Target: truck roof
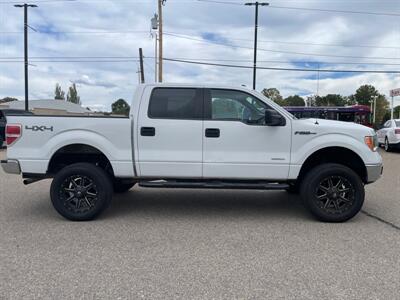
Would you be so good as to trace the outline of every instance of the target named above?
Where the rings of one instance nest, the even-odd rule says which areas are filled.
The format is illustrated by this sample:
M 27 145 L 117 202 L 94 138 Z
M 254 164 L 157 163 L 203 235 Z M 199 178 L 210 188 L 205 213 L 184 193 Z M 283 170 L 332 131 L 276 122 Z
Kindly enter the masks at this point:
M 184 87 L 205 88 L 215 88 L 232 89 L 236 89 L 252 91 L 246 86 L 240 85 L 214 84 L 210 83 L 147 83 L 145 84 L 141 84 L 138 86 L 144 87 L 148 86 L 157 87 Z

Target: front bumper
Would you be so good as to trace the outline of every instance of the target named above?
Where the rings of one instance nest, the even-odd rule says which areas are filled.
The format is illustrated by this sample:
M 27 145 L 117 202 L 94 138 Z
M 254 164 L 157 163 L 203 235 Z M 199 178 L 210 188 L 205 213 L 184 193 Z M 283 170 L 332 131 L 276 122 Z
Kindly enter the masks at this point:
M 381 162 L 380 164 L 368 165 L 366 165 L 367 173 L 367 182 L 370 183 L 377 181 L 382 175 L 383 173 L 383 165 Z
M 1 162 L 1 166 L 4 171 L 5 172 L 9 174 L 21 174 L 21 170 L 19 162 L 16 160 L 2 160 Z

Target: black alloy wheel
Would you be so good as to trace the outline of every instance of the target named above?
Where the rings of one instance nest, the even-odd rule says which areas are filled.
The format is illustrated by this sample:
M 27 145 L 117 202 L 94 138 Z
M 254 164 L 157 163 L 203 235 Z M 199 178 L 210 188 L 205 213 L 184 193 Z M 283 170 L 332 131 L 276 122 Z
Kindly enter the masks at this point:
M 328 163 L 317 166 L 309 171 L 303 180 L 301 186 L 301 196 L 305 205 L 314 216 L 318 219 L 325 222 L 344 222 L 354 217 L 361 209 L 364 201 L 365 195 L 364 185 L 359 175 L 346 166 L 332 163 Z
M 92 164 L 86 163 L 77 163 L 66 167 L 57 173 L 52 182 L 50 191 L 52 203 L 57 212 L 67 219 L 75 221 L 85 221 L 94 219 L 103 211 L 107 208 L 111 201 L 112 197 L 113 189 L 110 177 L 103 169 Z
M 355 190 L 352 184 L 345 178 L 341 176 L 328 176 L 322 180 L 316 189 L 317 203 L 320 209 L 330 214 L 341 214 L 345 212 L 351 208 L 353 204 L 354 200 Z
M 70 211 L 75 214 L 80 214 L 85 213 L 89 211 L 94 208 L 98 200 L 98 194 L 97 187 L 93 180 L 86 176 L 78 175 L 74 175 L 65 179 L 61 187 L 59 194 L 59 198 L 62 199 L 64 207 Z

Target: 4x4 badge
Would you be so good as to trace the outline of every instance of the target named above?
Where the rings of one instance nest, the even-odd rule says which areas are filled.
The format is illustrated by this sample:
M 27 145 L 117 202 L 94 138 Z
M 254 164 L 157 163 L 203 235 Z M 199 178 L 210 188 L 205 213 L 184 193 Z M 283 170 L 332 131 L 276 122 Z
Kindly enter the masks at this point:
M 25 126 L 26 131 L 27 130 L 31 130 L 36 132 L 39 131 L 43 132 L 46 131 L 53 131 L 53 126 L 49 127 L 45 126 L 34 126 L 28 127 L 30 126 Z

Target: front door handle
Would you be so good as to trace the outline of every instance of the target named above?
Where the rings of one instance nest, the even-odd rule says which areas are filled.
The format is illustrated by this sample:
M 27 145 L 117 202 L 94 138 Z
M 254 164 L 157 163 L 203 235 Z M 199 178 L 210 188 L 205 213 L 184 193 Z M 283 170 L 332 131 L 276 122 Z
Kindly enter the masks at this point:
M 155 136 L 155 128 L 153 127 L 141 127 L 141 136 Z
M 205 136 L 209 138 L 219 138 L 220 136 L 220 129 L 214 128 L 207 128 L 205 131 Z

